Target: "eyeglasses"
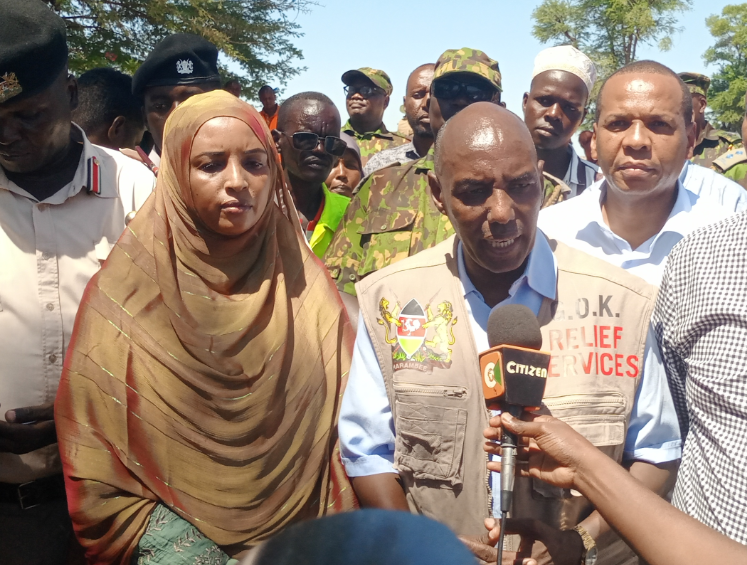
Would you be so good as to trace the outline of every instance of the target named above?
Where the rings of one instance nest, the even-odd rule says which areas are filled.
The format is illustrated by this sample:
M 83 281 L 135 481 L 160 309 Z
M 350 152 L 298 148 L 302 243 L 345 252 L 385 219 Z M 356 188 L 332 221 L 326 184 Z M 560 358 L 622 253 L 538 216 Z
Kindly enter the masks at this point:
M 357 93 L 361 94 L 362 98 L 369 98 L 375 95 L 384 95 L 385 91 L 380 88 L 374 86 L 366 85 L 361 86 L 344 86 L 344 92 L 348 98 L 352 96 Z
M 336 157 L 342 157 L 348 145 L 341 138 L 333 136 L 327 136 L 323 137 L 311 132 L 297 132 L 289 136 L 282 131 L 281 134 L 291 138 L 294 148 L 303 151 L 312 151 L 318 146 L 321 140 L 323 140 L 323 149 L 328 153 Z
M 431 86 L 433 96 L 440 99 L 449 100 L 453 100 L 462 97 L 466 97 L 471 103 L 483 101 L 490 101 L 497 90 L 488 86 L 481 86 L 473 84 L 467 84 L 453 80 L 447 79 L 440 79 L 433 82 Z

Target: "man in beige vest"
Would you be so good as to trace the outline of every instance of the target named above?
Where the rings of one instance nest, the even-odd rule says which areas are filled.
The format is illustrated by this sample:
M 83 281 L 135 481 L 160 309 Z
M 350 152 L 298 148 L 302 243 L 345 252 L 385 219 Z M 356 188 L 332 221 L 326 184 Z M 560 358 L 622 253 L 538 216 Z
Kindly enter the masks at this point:
M 655 492 L 666 491 L 681 452 L 679 429 L 654 337 L 648 328 L 656 290 L 644 281 L 602 261 L 548 239 L 535 228 L 542 199 L 541 165 L 526 126 L 513 114 L 496 105 L 477 103 L 464 109 L 444 126 L 436 141 L 435 170 L 429 180 L 436 206 L 453 224 L 457 236 L 361 280 L 356 288 L 361 310 L 356 346 L 339 424 L 343 461 L 362 506 L 406 509 L 443 521 L 459 534 L 483 562 L 496 562 L 495 531 L 483 534 L 501 510 L 492 495 L 497 475 L 487 473 L 483 436 L 489 416 L 482 394 L 478 353 L 488 348 L 486 325 L 492 307 L 516 302 L 532 308 L 542 325 L 543 348 L 552 353 L 545 402 L 547 411 L 566 421 Z M 531 554 L 542 563 L 593 565 L 595 561 L 589 549 L 599 543 L 599 564 L 624 564 L 625 557 L 613 555 L 606 523 L 582 496 L 538 481 L 517 479 L 512 517 L 533 519 L 542 525 L 542 543 L 535 543 Z M 504 553 L 504 563 L 514 563 L 516 545 Z

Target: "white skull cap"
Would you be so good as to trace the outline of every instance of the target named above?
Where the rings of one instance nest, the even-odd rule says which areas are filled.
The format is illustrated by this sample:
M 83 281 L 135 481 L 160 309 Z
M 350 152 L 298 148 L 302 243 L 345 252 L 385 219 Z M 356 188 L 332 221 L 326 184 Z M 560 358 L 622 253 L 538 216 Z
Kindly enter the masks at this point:
M 532 78 L 545 71 L 558 70 L 569 72 L 579 77 L 585 84 L 589 93 L 591 92 L 597 77 L 596 67 L 589 57 L 574 47 L 569 45 L 565 45 L 548 48 L 542 51 L 535 58 Z

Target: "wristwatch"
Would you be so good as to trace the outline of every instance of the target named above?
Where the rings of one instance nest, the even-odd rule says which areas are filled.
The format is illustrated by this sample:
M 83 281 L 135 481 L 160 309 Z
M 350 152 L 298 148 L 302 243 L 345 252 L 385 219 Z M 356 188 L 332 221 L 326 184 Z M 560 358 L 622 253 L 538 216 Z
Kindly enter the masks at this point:
M 595 540 L 591 536 L 582 526 L 578 525 L 573 528 L 581 537 L 584 545 L 584 550 L 581 557 L 580 565 L 596 565 L 598 553 L 598 551 Z

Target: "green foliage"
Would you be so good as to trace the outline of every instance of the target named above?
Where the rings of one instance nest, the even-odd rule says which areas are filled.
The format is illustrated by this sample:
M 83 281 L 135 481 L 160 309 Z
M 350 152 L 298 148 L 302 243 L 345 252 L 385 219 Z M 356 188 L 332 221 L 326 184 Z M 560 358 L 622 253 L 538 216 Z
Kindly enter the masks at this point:
M 198 34 L 213 42 L 227 59 L 238 64 L 243 72 L 240 76 L 231 75 L 223 66 L 222 73 L 225 78 L 237 78 L 241 83 L 245 94 L 254 99 L 259 87 L 266 83 L 284 84 L 301 70 L 294 66 L 295 61 L 303 57 L 291 41 L 300 36 L 299 27 L 292 19 L 295 14 L 308 10 L 312 3 L 308 0 L 46 0 L 67 23 L 71 70 L 77 74 L 96 67 L 114 67 L 129 73 L 133 73 L 159 40 L 172 33 L 181 32 Z
M 636 60 L 637 50 L 641 45 L 656 43 L 661 50 L 669 50 L 672 45 L 670 36 L 678 30 L 676 26 L 678 14 L 690 8 L 693 0 L 546 0 L 532 12 L 535 23 L 532 34 L 544 43 L 572 44 L 589 55 L 598 65 L 602 75 L 607 75 L 624 65 Z
M 532 16 L 535 21 L 532 34 L 543 43 L 570 44 L 587 54 L 596 64 L 599 78 L 590 99 L 594 99 L 604 79 L 621 67 L 636 60 L 639 46 L 655 44 L 664 52 L 672 47 L 671 35 L 678 31 L 677 15 L 691 8 L 692 0 L 545 0 L 533 12 Z M 582 128 L 589 129 L 593 119 L 593 107 Z
M 717 71 L 713 76 L 708 98 L 710 110 L 710 118 L 722 128 L 731 131 L 740 131 L 742 120 L 745 113 L 745 93 L 747 89 L 747 4 L 726 5 L 720 15 L 713 15 L 707 18 L 706 24 L 716 43 L 706 51 L 703 58 L 706 64 L 717 64 Z

